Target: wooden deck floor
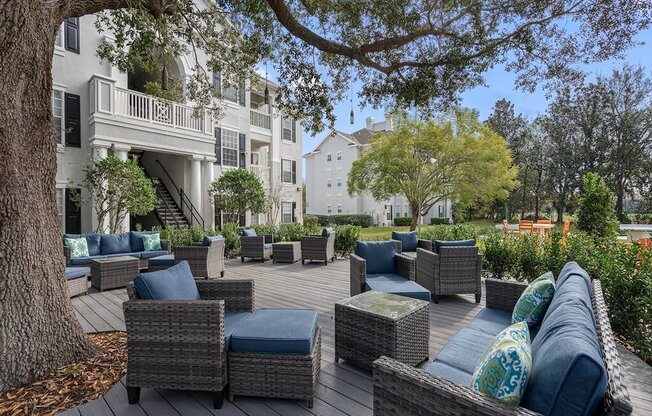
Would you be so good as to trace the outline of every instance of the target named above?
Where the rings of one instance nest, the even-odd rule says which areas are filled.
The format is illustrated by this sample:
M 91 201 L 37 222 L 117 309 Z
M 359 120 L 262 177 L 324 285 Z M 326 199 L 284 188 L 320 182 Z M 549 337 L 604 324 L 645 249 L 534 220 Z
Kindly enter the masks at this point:
M 139 405 L 128 405 L 124 379 L 100 399 L 63 413 L 67 415 L 104 415 L 163 416 L 172 415 L 277 416 L 281 415 L 314 416 L 372 416 L 372 380 L 370 374 L 342 362 L 334 365 L 334 302 L 349 296 L 349 261 L 340 260 L 326 266 L 315 264 L 279 264 L 252 262 L 241 263 L 237 260 L 227 262 L 226 276 L 230 278 L 253 278 L 256 282 L 256 307 L 309 307 L 319 311 L 323 337 L 321 374 L 313 408 L 309 409 L 300 401 L 237 397 L 233 403 L 226 402 L 220 411 L 212 408 L 208 393 L 142 389 Z M 87 332 L 125 329 L 121 304 L 127 297 L 124 288 L 77 297 L 72 300 L 79 320 Z M 469 322 L 483 306 L 475 304 L 472 295 L 445 297 L 439 304 L 430 304 L 431 326 L 430 353 L 433 357 L 450 337 Z M 652 368 L 621 347 L 621 358 L 625 367 L 625 379 L 635 407 L 635 415 L 652 415 Z

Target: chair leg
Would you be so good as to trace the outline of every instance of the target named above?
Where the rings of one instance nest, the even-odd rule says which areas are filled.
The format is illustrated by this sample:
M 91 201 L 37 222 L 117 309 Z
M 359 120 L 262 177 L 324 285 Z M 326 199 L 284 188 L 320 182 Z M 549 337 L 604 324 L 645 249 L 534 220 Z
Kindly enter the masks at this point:
M 434 303 L 437 304 L 439 303 L 439 296 L 437 295 L 433 295 L 432 298 Z
M 139 400 L 140 392 L 141 388 L 139 387 L 135 387 L 127 386 L 128 403 L 131 404 L 137 404 Z
M 303 266 L 304 264 L 305 266 L 305 259 L 303 259 L 301 261 Z
M 328 259 L 327 259 L 324 261 L 325 265 L 328 265 Z
M 224 277 L 224 275 L 225 271 L 223 269 L 220 273 L 220 277 Z
M 481 299 L 481 293 L 477 293 L 479 294 L 475 294 L 475 299 L 476 303 L 480 303 Z
M 244 257 L 241 257 L 241 262 L 245 263 L 244 262 Z
M 313 407 L 313 399 L 310 399 L 306 401 L 307 407 L 312 409 Z
M 216 391 L 218 392 L 213 392 L 212 395 L 213 405 L 214 409 L 221 409 L 223 405 L 224 397 L 224 392 L 222 391 Z

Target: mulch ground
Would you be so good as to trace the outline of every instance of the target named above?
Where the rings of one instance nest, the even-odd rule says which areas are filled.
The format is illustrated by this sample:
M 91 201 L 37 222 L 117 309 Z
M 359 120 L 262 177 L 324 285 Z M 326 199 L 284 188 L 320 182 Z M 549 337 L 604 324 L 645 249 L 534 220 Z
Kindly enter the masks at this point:
M 71 364 L 53 371 L 41 380 L 10 391 L 0 393 L 0 415 L 53 415 L 101 397 L 121 379 L 126 373 L 126 367 L 127 353 L 125 332 L 105 332 L 89 335 L 90 339 L 98 345 L 99 351 L 95 356 L 85 361 Z

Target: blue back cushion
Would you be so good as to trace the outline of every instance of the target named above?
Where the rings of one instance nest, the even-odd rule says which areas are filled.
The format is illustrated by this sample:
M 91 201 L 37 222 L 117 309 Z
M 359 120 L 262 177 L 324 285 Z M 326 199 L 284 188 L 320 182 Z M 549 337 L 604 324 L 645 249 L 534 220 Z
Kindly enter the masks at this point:
M 476 245 L 476 241 L 473 239 L 468 239 L 470 240 L 449 241 L 435 240 L 434 244 L 435 252 L 439 254 L 441 247 L 471 247 Z
M 252 228 L 248 229 L 244 229 L 243 232 L 243 236 L 255 236 L 257 235 L 255 229 L 251 229 Z
M 130 243 L 132 252 L 139 252 L 144 251 L 144 246 L 143 242 L 142 235 L 147 235 L 151 234 L 160 233 L 159 231 L 131 231 L 130 234 Z
M 532 343 L 532 352 L 533 364 L 527 391 L 522 404 L 526 408 L 547 415 L 593 415 L 600 409 L 607 387 L 608 380 L 594 323 L 591 301 L 591 295 L 581 274 L 570 274 L 557 289 L 536 337 Z
M 202 243 L 203 246 L 210 246 L 211 242 L 217 240 L 223 239 L 224 238 L 220 235 L 216 236 L 204 236 Z
M 167 269 L 148 273 L 143 273 L 134 279 L 134 285 L 139 295 L 142 299 L 155 300 L 199 300 L 200 296 L 194 279 L 191 272 L 188 262 L 184 260 L 173 266 Z
M 118 234 L 102 234 L 100 244 L 100 254 L 104 255 L 113 254 L 124 253 L 128 253 L 132 252 L 131 245 L 130 236 L 129 232 Z M 142 244 L 142 238 L 141 241 Z
M 415 252 L 417 248 L 418 240 L 418 235 L 416 231 L 408 232 L 400 232 L 392 231 L 392 240 L 396 240 L 401 241 L 402 245 L 402 251 L 407 252 Z
M 64 238 L 79 238 L 83 237 L 86 238 L 89 252 L 89 255 L 92 256 L 100 255 L 100 248 L 101 234 L 93 233 L 89 233 L 87 234 L 64 234 Z
M 366 260 L 366 274 L 383 273 L 395 273 L 395 261 L 394 257 L 396 248 L 394 241 L 369 241 L 365 242 L 359 241 L 356 244 L 356 254 Z
M 587 272 L 578 265 L 578 263 L 572 261 L 566 263 L 562 269 L 556 281 L 556 287 L 562 286 L 569 278 L 570 276 L 575 275 L 580 278 L 582 278 L 588 289 L 591 294 L 592 292 L 592 286 L 591 279 Z
M 329 227 L 322 229 L 322 234 L 320 234 L 324 237 L 328 237 L 334 231 L 333 228 Z

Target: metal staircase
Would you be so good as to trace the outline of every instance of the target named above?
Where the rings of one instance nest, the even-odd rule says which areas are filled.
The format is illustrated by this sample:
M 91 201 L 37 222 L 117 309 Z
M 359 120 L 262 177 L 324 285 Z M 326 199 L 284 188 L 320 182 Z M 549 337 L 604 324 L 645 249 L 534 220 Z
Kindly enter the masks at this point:
M 166 186 L 159 179 L 157 182 L 156 191 L 158 199 L 155 209 L 155 214 L 161 223 L 161 225 L 171 225 L 179 227 L 189 226 L 189 223 L 185 216 L 169 192 Z

